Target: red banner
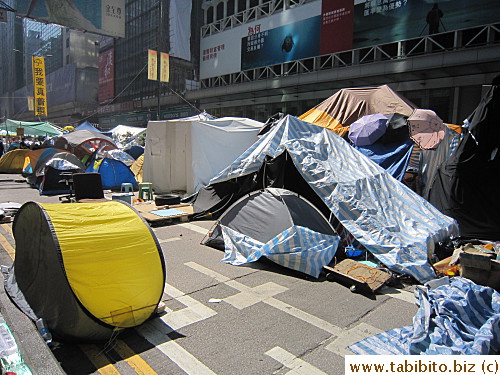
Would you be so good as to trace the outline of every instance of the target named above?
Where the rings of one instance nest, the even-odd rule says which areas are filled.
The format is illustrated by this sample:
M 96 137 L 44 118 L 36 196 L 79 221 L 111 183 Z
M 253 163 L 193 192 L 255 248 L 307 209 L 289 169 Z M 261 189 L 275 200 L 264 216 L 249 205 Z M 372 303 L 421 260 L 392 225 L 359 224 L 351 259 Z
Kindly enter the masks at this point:
M 114 49 L 110 49 L 100 54 L 99 59 L 99 71 L 98 75 L 99 91 L 98 93 L 99 103 L 103 103 L 110 99 L 114 98 Z
M 322 0 L 322 18 L 320 42 L 320 54 L 326 54 L 353 49 L 352 48 L 353 31 L 354 19 L 354 0 L 338 0 L 334 1 L 330 0 Z

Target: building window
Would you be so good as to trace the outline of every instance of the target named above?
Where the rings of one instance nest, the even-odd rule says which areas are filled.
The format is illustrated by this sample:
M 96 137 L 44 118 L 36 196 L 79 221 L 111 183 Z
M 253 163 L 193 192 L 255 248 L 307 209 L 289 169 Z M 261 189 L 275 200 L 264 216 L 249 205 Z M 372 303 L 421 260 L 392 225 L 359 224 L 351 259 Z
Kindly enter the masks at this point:
M 217 5 L 217 14 L 216 16 L 217 20 L 222 20 L 224 17 L 224 2 L 223 4 L 222 2 Z
M 66 47 L 69 48 L 70 46 L 70 40 L 68 37 L 66 40 Z
M 207 10 L 207 24 L 214 22 L 214 9 L 213 7 L 209 7 Z
M 66 64 L 70 64 L 70 55 L 68 55 L 70 54 L 66 55 Z

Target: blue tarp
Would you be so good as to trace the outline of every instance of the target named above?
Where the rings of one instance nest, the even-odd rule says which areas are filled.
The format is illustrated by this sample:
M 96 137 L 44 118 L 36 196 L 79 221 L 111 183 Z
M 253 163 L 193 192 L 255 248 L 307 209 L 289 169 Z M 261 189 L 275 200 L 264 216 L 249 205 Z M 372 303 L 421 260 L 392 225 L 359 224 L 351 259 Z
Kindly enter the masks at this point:
M 397 180 L 402 181 L 410 158 L 414 143 L 410 138 L 405 143 L 396 143 L 388 144 L 376 143 L 366 146 L 356 146 L 355 148 L 366 156 L 371 160 L 379 165 L 383 168 Z
M 226 253 L 223 262 L 238 265 L 256 261 L 263 256 L 280 265 L 312 276 L 318 278 L 323 266 L 327 265 L 333 259 L 339 243 L 339 237 L 323 234 L 301 226 L 294 225 L 279 234 L 265 244 L 257 240 L 244 235 L 225 226 L 221 226 L 224 239 Z
M 366 339 L 349 346 L 354 353 L 362 355 L 419 355 L 423 354 L 448 355 L 477 355 L 496 354 L 500 349 L 500 294 L 493 289 L 488 287 L 480 286 L 465 278 L 455 277 L 451 279 L 445 278 L 428 283 L 422 287 L 416 287 L 415 294 L 420 307 L 414 319 L 413 326 L 405 327 L 388 331 Z
M 337 135 L 327 129 L 310 124 L 288 115 L 263 136 L 229 166 L 210 181 L 210 184 L 225 181 L 258 171 L 267 156 L 273 158 L 287 151 L 300 174 L 346 229 L 382 263 L 394 271 L 411 275 L 421 282 L 426 282 L 436 277 L 434 270 L 428 261 L 428 253 L 432 252 L 436 243 L 458 233 L 457 224 L 455 220 L 442 214 L 432 205 L 410 189 L 392 177 L 389 173 L 366 157 Z

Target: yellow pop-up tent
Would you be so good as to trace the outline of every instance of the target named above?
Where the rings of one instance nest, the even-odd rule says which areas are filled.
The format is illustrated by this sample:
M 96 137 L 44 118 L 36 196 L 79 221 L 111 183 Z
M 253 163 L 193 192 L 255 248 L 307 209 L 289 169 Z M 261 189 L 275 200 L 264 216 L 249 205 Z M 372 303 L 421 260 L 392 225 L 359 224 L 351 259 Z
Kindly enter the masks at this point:
M 16 252 L 14 265 L 8 275 L 5 288 L 16 304 L 33 320 L 43 318 L 51 332 L 61 340 L 80 342 L 105 341 L 110 338 L 114 330 L 140 325 L 154 314 L 163 293 L 165 281 L 165 265 L 160 246 L 152 230 L 132 207 L 122 202 L 110 201 L 95 203 L 52 204 L 26 203 L 19 210 L 12 225 L 16 244 Z

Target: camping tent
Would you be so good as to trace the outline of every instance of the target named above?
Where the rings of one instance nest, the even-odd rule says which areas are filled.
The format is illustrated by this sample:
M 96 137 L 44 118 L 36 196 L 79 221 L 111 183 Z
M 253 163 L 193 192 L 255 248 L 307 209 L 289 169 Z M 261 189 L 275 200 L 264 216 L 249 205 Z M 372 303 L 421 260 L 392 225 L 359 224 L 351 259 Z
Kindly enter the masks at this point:
M 77 342 L 108 340 L 115 329 L 127 328 L 141 324 L 153 315 L 162 296 L 165 280 L 165 266 L 160 246 L 153 232 L 133 208 L 121 202 L 110 201 L 97 203 L 41 204 L 30 202 L 23 205 L 15 217 L 12 229 L 16 244 L 15 259 L 4 284 L 6 291 L 19 308 L 33 320 L 42 318 L 50 330 L 58 339 Z
M 318 207 L 326 208 L 325 217 L 333 216 L 346 230 L 381 262 L 394 271 L 411 275 L 422 282 L 435 278 L 435 274 L 428 260 L 428 253 L 433 251 L 435 243 L 458 233 L 456 221 L 442 214 L 428 202 L 395 179 L 385 170 L 367 158 L 334 133 L 324 128 L 312 125 L 291 116 L 287 116 L 282 120 L 223 171 L 212 179 L 208 187 L 201 190 L 194 203 L 195 210 L 213 213 L 218 207 L 222 212 L 224 202 L 230 202 L 247 192 L 268 186 L 281 187 L 301 194 Z M 277 163 L 280 159 L 289 161 L 285 165 Z
M 58 152 L 56 153 L 47 154 L 41 162 L 35 172 L 35 185 L 39 190 L 41 195 L 51 195 L 68 194 L 72 191 L 65 175 L 84 171 L 85 165 L 73 154 L 66 152 Z
M 352 88 L 342 89 L 302 115 L 299 118 L 307 122 L 327 128 L 339 135 L 343 137 L 349 132 L 349 126 L 364 115 L 380 113 L 386 115 L 393 113 L 399 113 L 407 116 L 411 115 L 416 106 L 402 96 L 398 94 L 386 85 L 376 87 Z
M 0 173 L 22 173 L 25 163 L 25 159 L 28 154 L 30 150 L 26 149 L 16 149 L 11 151 L 10 151 L 3 155 L 0 159 Z
M 100 133 L 87 130 L 77 130 L 61 136 L 54 142 L 54 147 L 70 151 L 82 160 L 86 156 L 91 154 L 99 149 L 103 150 L 108 150 L 116 148 L 116 146 L 112 139 Z
M 249 194 L 243 197 L 227 210 L 219 219 L 216 226 L 205 244 L 226 250 L 226 256 L 223 261 L 235 265 L 239 265 L 257 260 L 263 256 L 279 264 L 315 277 L 319 276 L 323 266 L 330 262 L 335 254 L 339 240 L 332 226 L 319 210 L 304 198 L 295 193 L 284 189 L 267 188 Z M 238 238 L 232 242 L 230 238 Z
M 134 174 L 135 177 L 138 182 L 143 182 L 143 170 L 144 156 L 142 153 L 132 165 L 130 169 Z
M 248 147 L 257 140 L 257 135 L 263 124 L 257 121 L 245 118 L 229 117 L 204 121 L 199 115 L 191 118 L 163 121 L 149 121 L 147 129 L 143 173 L 144 181 L 152 182 L 156 193 L 166 193 L 178 190 L 183 191 L 189 194 L 195 192 L 228 165 Z
M 429 199 L 440 211 L 454 218 L 458 221 L 461 236 L 469 238 L 496 241 L 500 240 L 500 199 L 498 193 L 498 174 L 500 170 L 500 154 L 499 150 L 500 128 L 498 123 L 500 118 L 500 75 L 494 81 L 491 87 L 468 120 L 469 126 L 455 151 L 447 161 L 439 166 L 435 179 L 430 190 Z
M 25 135 L 36 136 L 50 136 L 62 134 L 62 132 L 60 128 L 48 122 L 27 122 L 8 119 L 2 124 L 2 130 L 7 130 L 10 132 L 16 132 L 17 128 L 23 128 Z
M 75 131 L 80 130 L 87 130 L 95 132 L 102 133 L 102 132 L 95 127 L 89 122 L 88 121 L 84 121 L 76 127 L 75 126 Z
M 123 150 L 135 159 L 135 160 L 144 154 L 144 147 L 137 145 L 133 145 L 123 149 Z
M 122 162 L 108 157 L 103 158 L 105 159 L 98 159 L 91 162 L 87 167 L 85 171 L 87 173 L 100 173 L 102 182 L 103 189 L 120 189 L 122 183 L 131 183 L 136 188 L 138 187 L 138 183 L 129 167 Z

